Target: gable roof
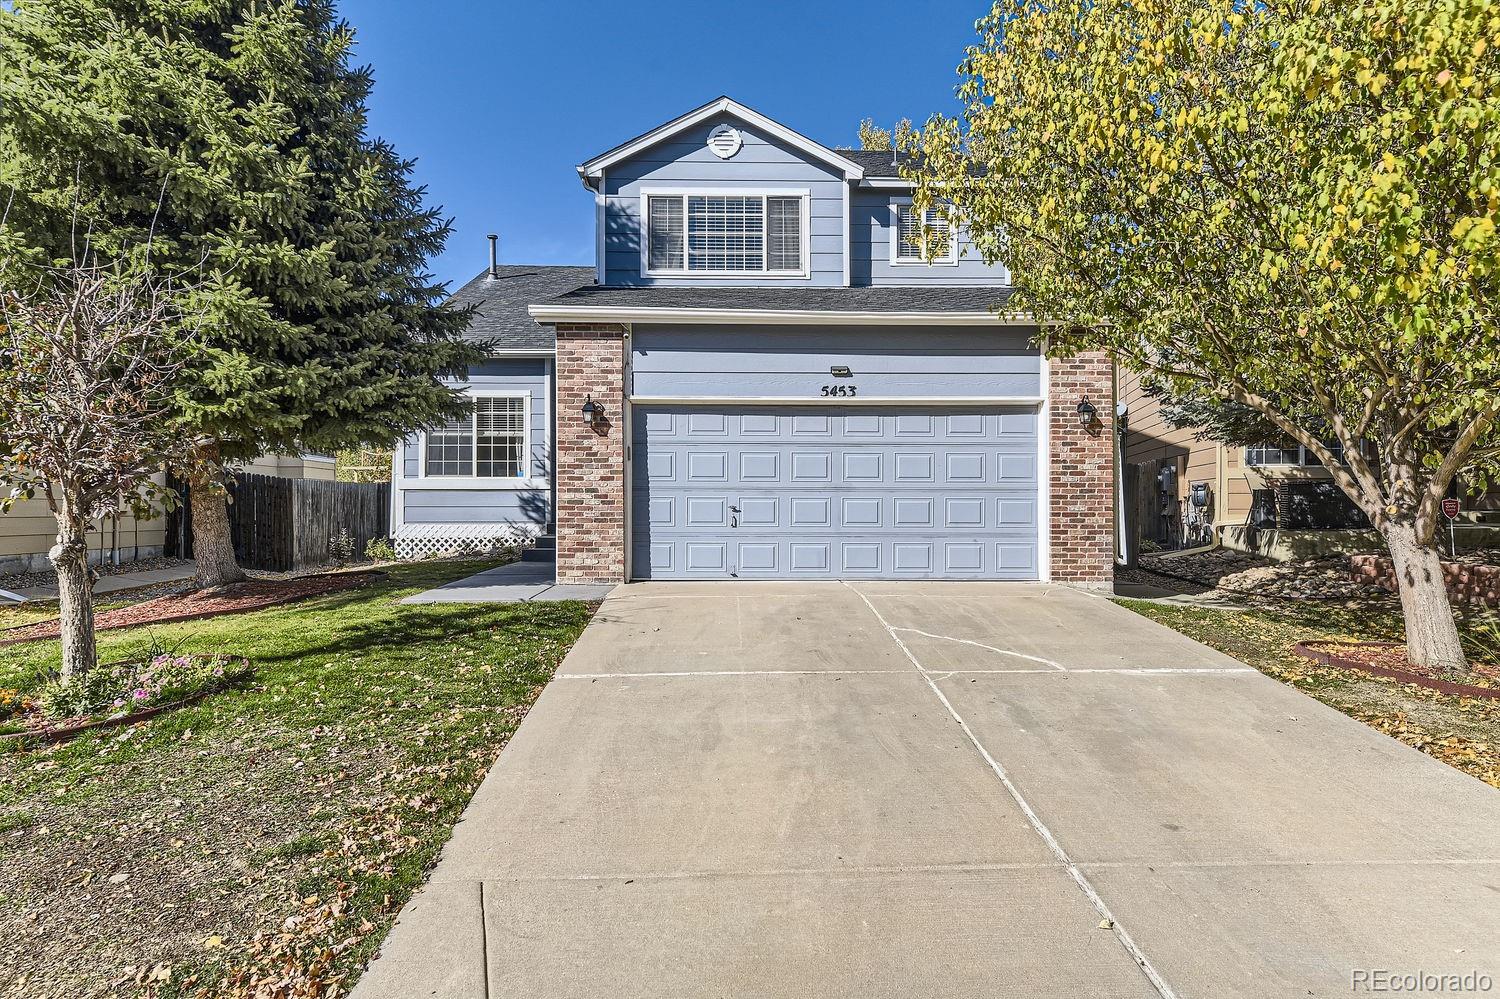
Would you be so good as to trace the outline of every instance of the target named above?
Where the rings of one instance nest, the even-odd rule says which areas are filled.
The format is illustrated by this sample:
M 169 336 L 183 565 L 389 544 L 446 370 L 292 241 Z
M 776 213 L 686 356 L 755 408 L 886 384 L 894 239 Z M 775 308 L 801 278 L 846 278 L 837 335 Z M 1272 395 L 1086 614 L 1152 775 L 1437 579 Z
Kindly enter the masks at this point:
M 447 301 L 456 307 L 474 307 L 470 325 L 463 335 L 465 340 L 496 350 L 552 350 L 555 346 L 554 328 L 539 324 L 529 315 L 528 306 L 535 302 L 547 300 L 593 283 L 595 267 L 560 266 L 500 265 L 497 277 L 492 279 L 487 269 L 453 293 Z
M 595 190 L 599 179 L 607 168 L 700 123 L 718 114 L 729 114 L 791 146 L 842 171 L 846 180 L 858 180 L 864 177 L 864 169 L 860 163 L 813 140 L 726 96 L 721 97 L 596 156 L 577 167 L 585 186 Z

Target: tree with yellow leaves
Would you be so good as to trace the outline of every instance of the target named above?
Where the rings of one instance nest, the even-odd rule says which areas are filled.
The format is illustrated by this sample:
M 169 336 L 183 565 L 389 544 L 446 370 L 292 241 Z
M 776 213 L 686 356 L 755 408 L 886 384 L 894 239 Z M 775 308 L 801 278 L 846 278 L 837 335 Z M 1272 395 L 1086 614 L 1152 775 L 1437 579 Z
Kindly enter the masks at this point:
M 1411 661 L 1460 672 L 1464 659 L 1434 544 L 1441 502 L 1458 472 L 1483 477 L 1500 462 L 1500 344 L 1494 312 L 1500 261 L 1495 219 L 1500 191 L 1500 7 L 1483 0 L 998 0 L 963 62 L 962 118 L 934 118 L 907 145 L 920 156 L 918 204 L 950 206 L 985 257 L 1012 266 L 1019 304 L 1045 323 L 1054 353 L 1104 348 L 1178 397 L 1233 400 L 1251 407 L 1318 457 L 1384 538 L 1397 569 Z

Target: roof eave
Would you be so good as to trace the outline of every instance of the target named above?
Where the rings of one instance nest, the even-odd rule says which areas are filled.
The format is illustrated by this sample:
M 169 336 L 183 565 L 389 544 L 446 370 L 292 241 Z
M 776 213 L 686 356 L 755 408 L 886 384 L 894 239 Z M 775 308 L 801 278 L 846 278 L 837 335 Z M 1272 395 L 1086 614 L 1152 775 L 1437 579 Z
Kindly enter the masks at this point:
M 1029 314 L 1017 312 L 975 311 L 921 311 L 763 310 L 536 304 L 527 309 L 536 322 L 552 325 L 563 323 L 628 323 L 697 324 L 850 325 L 893 324 L 926 326 L 990 325 L 1003 326 L 1035 326 L 1037 321 Z

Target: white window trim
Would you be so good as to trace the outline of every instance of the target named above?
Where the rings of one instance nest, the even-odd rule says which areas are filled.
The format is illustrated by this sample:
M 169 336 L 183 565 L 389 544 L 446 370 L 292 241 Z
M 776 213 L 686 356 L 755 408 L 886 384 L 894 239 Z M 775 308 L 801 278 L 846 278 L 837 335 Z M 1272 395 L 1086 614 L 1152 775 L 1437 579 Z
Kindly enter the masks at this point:
M 731 279 L 807 279 L 810 275 L 810 224 L 811 192 L 809 188 L 787 188 L 754 186 L 732 187 L 668 186 L 642 186 L 639 193 L 640 247 L 640 273 L 647 277 L 666 277 L 704 280 Z M 796 197 L 801 199 L 801 267 L 795 271 L 700 271 L 687 269 L 688 223 L 685 199 L 691 196 L 755 196 L 764 199 L 772 197 Z M 684 269 L 651 269 L 649 262 L 649 197 L 684 197 L 683 229 L 684 247 Z M 769 213 L 763 210 L 763 226 L 769 225 Z M 768 248 L 763 244 L 763 253 L 768 263 Z
M 545 478 L 535 478 L 529 474 L 533 466 L 532 417 L 532 393 L 528 391 L 469 389 L 465 393 L 472 398 L 518 398 L 523 400 L 523 444 L 522 453 L 523 465 L 528 474 L 516 477 L 497 477 L 432 475 L 427 472 L 428 432 L 423 430 L 420 434 L 417 475 L 414 479 L 408 478 L 409 488 L 518 490 L 549 489 L 550 485 Z M 478 429 L 475 421 L 474 430 L 477 465 Z M 477 421 L 477 413 L 471 413 L 471 420 Z
M 912 206 L 911 198 L 897 198 L 892 200 L 890 208 L 890 219 L 889 262 L 891 266 L 901 267 L 958 266 L 958 237 L 957 226 L 950 221 L 950 240 L 948 254 L 942 257 L 929 259 L 917 258 L 904 258 L 899 257 L 900 237 L 899 228 L 900 208 Z
M 1307 447 L 1299 444 L 1296 448 L 1299 458 L 1298 462 L 1253 463 L 1250 460 L 1250 452 L 1257 450 L 1264 450 L 1265 448 L 1246 447 L 1242 450 L 1241 460 L 1245 468 L 1309 468 L 1316 469 L 1329 467 L 1319 463 Z M 1338 467 L 1347 467 L 1348 463 L 1346 459 Z M 1279 448 L 1284 451 L 1292 449 L 1286 448 Z M 1315 460 L 1309 462 L 1310 457 Z

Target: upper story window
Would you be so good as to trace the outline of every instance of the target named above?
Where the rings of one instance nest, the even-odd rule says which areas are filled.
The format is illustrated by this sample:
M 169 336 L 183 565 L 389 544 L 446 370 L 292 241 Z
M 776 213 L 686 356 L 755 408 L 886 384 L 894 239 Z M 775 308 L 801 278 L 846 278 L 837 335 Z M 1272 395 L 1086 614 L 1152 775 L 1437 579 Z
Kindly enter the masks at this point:
M 451 421 L 425 435 L 423 475 L 437 477 L 524 478 L 527 435 L 527 396 L 482 396 L 476 398 L 473 412 L 467 416 Z
M 807 271 L 807 192 L 733 192 L 654 191 L 645 193 L 644 269 L 647 274 L 714 276 L 805 275 Z
M 956 236 L 947 217 L 936 208 L 929 208 L 919 216 L 910 203 L 898 203 L 893 206 L 891 264 L 956 264 Z M 927 257 L 924 253 L 923 235 L 924 229 L 934 235 L 947 250 L 941 256 Z

